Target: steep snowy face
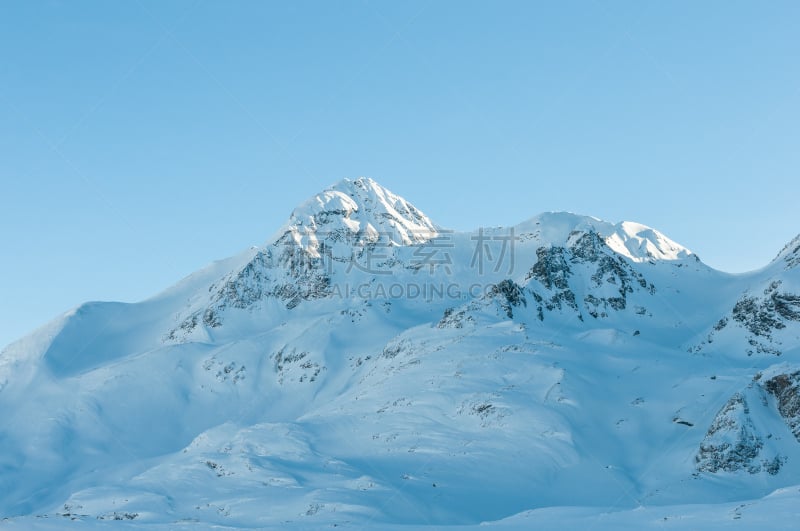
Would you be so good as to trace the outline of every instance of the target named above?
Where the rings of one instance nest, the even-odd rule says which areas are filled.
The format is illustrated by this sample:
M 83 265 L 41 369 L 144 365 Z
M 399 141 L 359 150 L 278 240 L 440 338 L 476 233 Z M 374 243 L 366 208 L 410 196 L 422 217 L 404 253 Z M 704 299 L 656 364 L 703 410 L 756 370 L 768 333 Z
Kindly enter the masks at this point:
M 301 249 L 311 257 L 316 258 L 326 253 L 334 257 L 350 257 L 353 247 L 365 247 L 378 245 L 391 247 L 423 243 L 437 236 L 439 229 L 431 220 L 409 202 L 387 190 L 370 178 L 359 178 L 355 180 L 345 179 L 315 196 L 293 211 L 287 223 L 282 229 L 274 244 L 292 244 Z
M 605 235 L 606 243 L 616 252 L 637 262 L 646 261 L 654 259 L 663 260 L 679 260 L 687 258 L 693 253 L 654 229 L 638 223 L 626 221 L 614 225 L 614 231 Z

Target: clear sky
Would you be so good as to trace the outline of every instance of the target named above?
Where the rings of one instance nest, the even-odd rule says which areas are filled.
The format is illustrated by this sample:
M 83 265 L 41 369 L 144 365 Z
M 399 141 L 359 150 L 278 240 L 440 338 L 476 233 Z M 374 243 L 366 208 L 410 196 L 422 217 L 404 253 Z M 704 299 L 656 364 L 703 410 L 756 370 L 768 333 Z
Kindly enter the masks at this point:
M 201 1 L 0 1 L 0 301 L 0 344 L 4 344 L 85 300 L 140 301 L 209 262 L 266 241 L 300 202 L 343 177 L 369 176 L 413 202 L 439 224 L 456 229 L 516 223 L 543 211 L 566 210 L 614 221 L 633 220 L 652 226 L 693 250 L 710 266 L 737 273 L 764 266 L 800 228 L 800 1 L 676 1 L 411 1 L 223 2 Z

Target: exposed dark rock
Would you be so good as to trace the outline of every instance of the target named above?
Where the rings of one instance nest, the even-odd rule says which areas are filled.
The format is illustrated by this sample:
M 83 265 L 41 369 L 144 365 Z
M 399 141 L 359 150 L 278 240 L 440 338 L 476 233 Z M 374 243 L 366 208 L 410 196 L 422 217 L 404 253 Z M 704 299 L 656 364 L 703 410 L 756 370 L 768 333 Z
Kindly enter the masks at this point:
M 314 382 L 322 371 L 327 369 L 327 368 L 310 359 L 310 353 L 306 351 L 298 351 L 293 347 L 290 352 L 287 346 L 282 348 L 272 356 L 275 370 L 278 376 L 278 383 L 282 385 L 288 376 L 294 376 L 290 379 L 301 383 L 307 381 Z
M 775 292 L 770 295 L 770 297 L 776 312 L 785 320 L 794 321 L 800 321 L 800 295 L 797 295 L 789 293 L 779 293 Z
M 608 317 L 611 311 L 624 311 L 628 306 L 628 295 L 639 290 L 646 290 L 651 294 L 655 293 L 655 286 L 651 284 L 623 257 L 614 252 L 596 231 L 576 231 L 569 235 L 567 247 L 555 246 L 537 248 L 537 261 L 525 277 L 525 281 L 535 280 L 553 294 L 544 294 L 528 284 L 529 291 L 537 302 L 537 318 L 544 320 L 544 310 L 550 311 L 571 308 L 582 318 L 575 291 L 570 284 L 570 279 L 575 273 L 575 266 L 589 270 L 591 282 L 590 289 L 583 297 L 583 308 L 594 318 Z M 608 295 L 607 285 L 613 286 L 618 295 Z M 646 315 L 646 309 L 637 305 L 636 312 L 640 315 Z
M 491 297 L 496 299 L 509 318 L 513 318 L 513 307 L 523 306 L 527 306 L 527 302 L 521 287 L 510 279 L 506 279 L 492 286 L 489 293 Z
M 388 359 L 392 359 L 396 357 L 406 349 L 409 345 L 407 341 L 401 339 L 401 341 L 389 344 L 384 349 L 382 353 L 382 357 Z
M 800 370 L 786 374 L 779 374 L 767 380 L 762 384 L 765 389 L 776 398 L 778 409 L 779 412 L 797 440 L 800 442 Z
M 203 323 L 207 326 L 212 328 L 220 326 L 222 324 L 219 318 L 218 312 L 211 308 L 208 308 L 203 314 Z
M 281 372 L 287 364 L 291 364 L 299 362 L 308 356 L 308 352 L 297 352 L 297 350 L 293 348 L 291 352 L 287 352 L 286 346 L 273 355 L 275 371 L 277 372 Z
M 534 279 L 538 281 L 546 288 L 550 290 L 555 289 L 565 290 L 570 288 L 568 280 L 572 273 L 566 258 L 566 250 L 564 247 L 554 246 L 551 247 L 540 247 L 537 251 L 537 261 L 526 276 L 526 281 L 530 279 Z
M 715 473 L 720 471 L 733 472 L 740 470 L 746 470 L 752 473 L 760 472 L 761 466 L 756 460 L 763 446 L 763 441 L 756 433 L 750 415 L 750 411 L 745 397 L 740 393 L 735 393 L 717 414 L 700 446 L 699 451 L 695 458 L 697 469 L 701 471 Z
M 593 230 L 588 232 L 573 232 L 568 239 L 574 240 L 569 247 L 572 253 L 573 261 L 595 262 L 606 256 L 606 252 L 610 249 L 600 235 Z
M 743 296 L 735 305 L 732 312 L 733 319 L 745 327 L 748 331 L 754 335 L 767 338 L 771 338 L 771 334 L 774 330 L 785 328 L 783 322 L 779 320 L 773 310 L 754 297 Z
M 800 296 L 791 293 L 778 291 L 782 281 L 774 281 L 765 289 L 763 298 L 758 298 L 751 296 L 743 296 L 735 305 L 732 312 L 733 319 L 754 335 L 766 338 L 770 338 L 773 331 L 782 329 L 786 327 L 785 321 L 800 321 Z
M 446 309 L 442 318 L 437 324 L 437 328 L 443 329 L 444 328 L 463 328 L 465 324 L 474 322 L 474 318 L 470 315 L 468 315 L 468 309 L 462 309 L 457 311 L 453 308 Z
M 771 457 L 765 457 L 764 440 L 772 438 L 772 434 L 762 435 L 756 430 L 748 403 L 743 393 L 735 393 L 717 414 L 700 446 L 696 459 L 697 470 L 711 473 L 745 471 L 752 474 L 764 472 L 773 476 L 779 472 L 787 458 L 778 454 Z M 769 392 L 781 394 L 791 387 L 780 376 L 763 383 L 759 382 L 761 375 L 754 377 L 754 382 Z M 767 407 L 766 394 L 762 390 L 760 394 L 762 406 Z M 787 409 L 797 413 L 798 403 L 793 403 Z M 798 397 L 795 391 L 787 393 L 794 398 L 789 398 L 787 403 Z
M 775 339 L 774 333 L 787 327 L 790 322 L 800 322 L 800 295 L 780 291 L 781 281 L 777 280 L 770 283 L 763 291 L 763 296 L 744 295 L 737 301 L 732 310 L 730 318 L 752 335 L 748 339 L 748 343 L 752 348 L 747 350 L 748 355 L 765 353 L 779 356 L 782 352 L 779 347 L 781 342 Z M 728 318 L 724 317 L 715 325 L 704 343 L 711 343 L 715 333 L 720 332 L 728 323 Z M 698 345 L 691 350 L 699 351 L 703 345 Z

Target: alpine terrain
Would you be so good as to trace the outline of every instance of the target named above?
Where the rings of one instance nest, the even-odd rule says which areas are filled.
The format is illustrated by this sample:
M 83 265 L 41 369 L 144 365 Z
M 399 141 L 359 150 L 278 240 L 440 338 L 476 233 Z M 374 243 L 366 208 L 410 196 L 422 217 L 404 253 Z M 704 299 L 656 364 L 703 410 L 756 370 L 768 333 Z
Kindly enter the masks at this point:
M 544 213 L 514 226 L 455 233 L 438 225 L 410 203 L 367 178 L 342 181 L 301 204 L 268 242 L 206 267 L 154 297 L 135 304 L 89 301 L 3 349 L 0 359 L 0 528 L 14 530 L 106 527 L 164 529 L 476 527 L 481 524 L 504 529 L 795 529 L 800 511 L 800 235 L 761 270 L 735 276 L 709 268 L 695 254 L 652 228 L 628 221 L 616 224 L 569 213 Z

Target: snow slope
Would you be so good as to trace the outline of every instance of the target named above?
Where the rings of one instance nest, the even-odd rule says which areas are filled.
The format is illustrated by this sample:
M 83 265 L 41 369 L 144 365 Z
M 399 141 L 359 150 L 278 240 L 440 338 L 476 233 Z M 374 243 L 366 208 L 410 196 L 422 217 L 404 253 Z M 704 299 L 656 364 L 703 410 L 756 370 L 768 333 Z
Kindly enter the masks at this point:
M 411 204 L 368 178 L 340 182 L 295 209 L 286 224 L 264 244 L 196 272 L 161 294 L 137 304 L 87 302 L 3 350 L 0 359 L 0 513 L 9 529 L 89 528 L 111 524 L 158 529 L 350 526 L 396 528 L 448 525 L 471 528 L 485 522 L 499 528 L 745 528 L 792 528 L 800 498 L 800 282 L 794 241 L 764 270 L 733 276 L 708 268 L 691 252 L 653 229 L 629 221 L 617 224 L 567 213 L 545 213 L 512 227 L 457 233 L 441 228 Z

